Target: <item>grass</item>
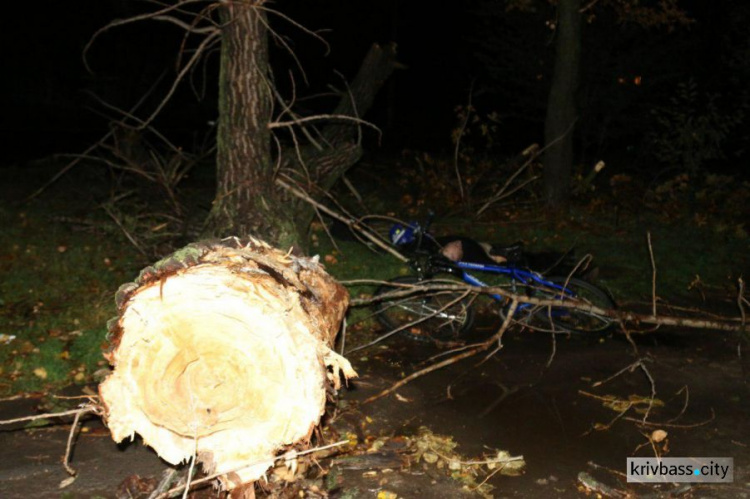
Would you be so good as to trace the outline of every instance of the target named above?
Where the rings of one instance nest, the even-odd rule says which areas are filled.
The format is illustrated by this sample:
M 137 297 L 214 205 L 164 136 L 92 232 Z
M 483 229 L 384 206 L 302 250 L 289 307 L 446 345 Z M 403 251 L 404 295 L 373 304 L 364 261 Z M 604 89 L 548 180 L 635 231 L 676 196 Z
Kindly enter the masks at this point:
M 592 265 L 599 268 L 597 283 L 610 290 L 611 294 L 621 302 L 651 300 L 652 269 L 646 233 L 651 232 L 652 247 L 657 269 L 657 295 L 669 300 L 694 301 L 701 297 L 700 291 L 731 293 L 736 289 L 737 278 L 750 269 L 750 241 L 746 238 L 729 236 L 710 227 L 699 227 L 689 224 L 669 224 L 655 216 L 644 215 L 618 227 L 613 227 L 611 222 L 578 206 L 566 219 L 552 224 L 541 220 L 538 214 L 528 213 L 518 216 L 531 222 L 519 223 L 501 218 L 496 222 L 474 225 L 469 235 L 477 239 L 508 244 L 517 241 L 523 241 L 527 251 L 573 251 L 577 259 L 589 254 L 593 257 Z M 455 233 L 467 225 L 464 221 L 446 220 L 434 228 L 445 233 Z
M 131 280 L 143 262 L 138 261 L 135 252 L 118 238 L 74 230 L 70 224 L 60 222 L 55 216 L 70 216 L 87 207 L 79 200 L 51 196 L 29 204 L 7 204 L 0 205 L 0 261 L 0 333 L 5 344 L 0 347 L 0 394 L 40 391 L 76 382 L 91 381 L 93 373 L 105 364 L 100 352 L 106 320 L 114 315 L 113 294 L 121 283 Z

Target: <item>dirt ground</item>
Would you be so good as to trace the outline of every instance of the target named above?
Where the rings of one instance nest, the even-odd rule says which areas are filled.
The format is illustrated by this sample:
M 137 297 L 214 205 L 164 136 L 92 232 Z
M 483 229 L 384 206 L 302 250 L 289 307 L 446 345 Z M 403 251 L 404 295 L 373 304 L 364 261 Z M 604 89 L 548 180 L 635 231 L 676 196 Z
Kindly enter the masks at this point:
M 546 367 L 553 348 L 549 335 L 509 332 L 500 352 L 479 366 L 473 358 L 414 381 L 391 395 L 365 406 L 358 403 L 416 369 L 439 349 L 397 339 L 349 356 L 362 377 L 343 392 L 333 427 L 340 434 L 353 431 L 362 442 L 380 436 L 414 435 L 422 425 L 437 434 L 450 435 L 459 443 L 457 452 L 473 460 L 500 448 L 524 457 L 528 467 L 521 477 L 494 476 L 490 479 L 495 497 L 583 497 L 587 494 L 577 477 L 586 471 L 599 483 L 639 497 L 750 497 L 750 398 L 735 335 L 720 332 L 667 330 L 635 339 L 662 406 L 653 407 L 648 418 L 653 426 L 641 427 L 635 422 L 644 416 L 635 410 L 646 406 L 637 403 L 606 430 L 597 425 L 608 425 L 620 414 L 592 396 L 649 397 L 653 386 L 643 370 L 627 371 L 601 386 L 592 386 L 635 362 L 634 349 L 619 335 L 605 339 L 557 336 L 553 361 Z M 69 426 L 0 432 L 0 498 L 27 497 L 118 497 L 129 497 L 123 482 L 133 475 L 158 480 L 167 466 L 139 442 L 116 446 L 98 421 L 89 420 L 78 440 L 72 465 L 79 471 L 76 481 L 62 490 L 58 486 L 67 476 L 61 465 Z M 405 468 L 403 450 L 397 444 L 363 460 L 322 461 L 321 466 L 335 468 L 325 483 L 331 497 L 387 497 L 385 491 L 404 498 L 477 496 L 442 470 L 420 463 Z M 669 437 L 655 446 L 670 457 L 734 457 L 734 483 L 676 489 L 671 486 L 638 489 L 628 486 L 621 476 L 628 456 L 653 456 L 654 450 L 645 436 L 655 429 L 664 429 Z M 0 402 L 1 419 L 33 413 L 37 398 Z

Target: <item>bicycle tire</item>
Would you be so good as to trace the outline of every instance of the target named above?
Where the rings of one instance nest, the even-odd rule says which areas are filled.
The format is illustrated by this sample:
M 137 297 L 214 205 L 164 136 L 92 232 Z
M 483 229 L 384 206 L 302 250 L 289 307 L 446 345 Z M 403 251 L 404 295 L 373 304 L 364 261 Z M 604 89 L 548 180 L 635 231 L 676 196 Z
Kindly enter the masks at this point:
M 414 323 L 413 325 L 405 328 L 397 333 L 404 337 L 420 341 L 443 341 L 456 340 L 471 328 L 474 322 L 475 312 L 470 296 L 462 299 L 463 292 L 447 290 L 445 291 L 419 291 L 404 297 L 377 303 L 375 312 L 378 322 L 389 331 Z M 413 284 L 428 283 L 432 279 L 421 279 L 416 276 L 401 276 L 389 280 L 389 282 L 400 284 Z M 382 295 L 399 289 L 398 287 L 383 285 L 377 289 L 374 296 Z
M 517 312 L 516 321 L 546 332 L 559 332 L 589 334 L 601 334 L 607 332 L 613 325 L 612 319 L 589 312 L 562 307 L 532 307 Z M 612 309 L 617 306 L 607 292 L 593 284 L 578 278 L 572 277 L 552 276 L 544 279 L 565 288 L 574 294 L 577 299 L 603 309 Z M 536 298 L 557 300 L 561 299 L 561 294 L 549 288 L 534 288 L 528 287 L 527 294 Z M 507 314 L 507 306 L 501 309 L 500 316 L 504 320 Z
M 586 334 L 599 334 L 607 332 L 613 325 L 612 319 L 590 312 L 562 307 L 556 308 L 551 309 L 559 313 L 550 314 L 548 309 L 540 310 L 537 314 L 545 313 L 545 318 L 548 322 L 550 315 L 555 325 L 570 332 Z M 591 283 L 575 277 L 568 278 L 563 276 L 553 276 L 545 279 L 574 292 L 576 299 L 605 310 L 615 308 L 615 303 L 605 291 Z

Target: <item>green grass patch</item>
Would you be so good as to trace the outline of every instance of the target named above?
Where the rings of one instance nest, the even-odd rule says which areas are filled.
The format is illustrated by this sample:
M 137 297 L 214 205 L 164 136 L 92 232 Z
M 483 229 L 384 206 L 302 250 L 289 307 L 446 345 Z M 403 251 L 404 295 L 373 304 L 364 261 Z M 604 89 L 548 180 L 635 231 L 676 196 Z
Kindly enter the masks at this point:
M 143 264 L 133 249 L 119 239 L 89 230 L 82 232 L 81 227 L 58 218 L 86 208 L 81 201 L 68 207 L 67 202 L 51 196 L 30 204 L 13 206 L 0 204 L 0 273 L 0 346 L 0 394 L 56 388 L 75 382 L 85 383 L 101 358 L 100 344 L 106 320 L 115 314 L 113 299 L 114 293 L 121 283 L 131 280 Z

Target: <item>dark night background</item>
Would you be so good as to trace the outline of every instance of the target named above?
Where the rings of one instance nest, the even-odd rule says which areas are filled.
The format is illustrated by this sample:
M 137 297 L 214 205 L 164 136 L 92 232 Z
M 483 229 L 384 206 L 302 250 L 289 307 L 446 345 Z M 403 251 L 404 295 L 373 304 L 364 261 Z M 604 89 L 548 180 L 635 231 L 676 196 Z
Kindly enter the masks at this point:
M 580 471 L 598 472 L 630 498 L 639 495 L 619 477 L 629 455 L 734 456 L 737 472 L 728 496 L 747 493 L 750 475 L 747 327 L 750 262 L 750 0 L 584 0 L 572 170 L 557 169 L 571 184 L 564 203 L 554 206 L 546 194 L 552 154 L 519 154 L 533 144 L 545 146 L 545 124 L 556 53 L 558 0 L 281 0 L 263 3 L 323 36 L 330 48 L 275 13 L 268 20 L 298 57 L 308 82 L 286 47 L 270 39 L 274 86 L 289 101 L 294 80 L 298 115 L 332 112 L 347 81 L 353 81 L 371 44 L 395 42 L 400 66 L 384 83 L 365 118 L 380 127 L 382 136 L 363 126 L 364 156 L 351 154 L 350 171 L 324 161 L 312 164 L 338 176 L 317 193 L 300 152 L 288 140 L 280 157 L 237 155 L 235 174 L 262 170 L 263 178 L 224 174 L 214 151 L 268 151 L 262 120 L 216 146 L 219 47 L 202 60 L 148 129 L 128 144 L 130 128 L 113 126 L 121 117 L 101 102 L 128 110 L 147 94 L 138 117 L 152 114 L 199 40 L 172 24 L 150 20 L 113 28 L 101 34 L 88 50 L 89 73 L 81 56 L 92 35 L 112 21 L 149 12 L 171 0 L 42 0 L 5 2 L 0 21 L 0 399 L 0 420 L 61 407 L 55 393 L 76 394 L 110 372 L 101 350 L 108 340 L 107 321 L 126 307 L 112 300 L 121 284 L 154 277 L 154 263 L 182 246 L 206 237 L 288 228 L 277 215 L 305 207 L 309 212 L 294 243 L 266 240 L 286 249 L 301 242 L 357 300 L 387 288 L 387 281 L 422 272 L 351 237 L 353 219 L 362 216 L 376 233 L 387 234 L 394 220 L 421 221 L 434 211 L 431 233 L 490 243 L 498 250 L 511 244 L 535 272 L 582 277 L 616 302 L 619 317 L 606 332 L 537 331 L 521 318 L 497 339 L 505 303 L 448 290 L 453 305 L 477 309 L 475 325 L 447 342 L 435 342 L 413 322 L 397 331 L 378 320 L 372 306 L 350 307 L 341 348 L 378 347 L 346 353 L 362 377 L 340 394 L 351 403 L 338 412 L 342 439 L 359 439 L 362 456 L 378 456 L 378 434 L 401 440 L 423 425 L 460 443 L 459 451 L 472 460 L 501 448 L 526 457 L 529 469 L 523 477 L 493 477 L 503 497 L 584 497 Z M 155 478 L 166 465 L 139 443 L 124 451 L 105 438 L 82 438 L 73 464 L 83 470 L 65 492 L 57 487 L 71 479 L 60 466 L 69 430 L 32 437 L 24 431 L 0 431 L 0 482 L 4 497 L 106 496 L 138 476 Z M 369 475 L 355 465 L 343 486 L 333 478 L 330 498 L 360 481 L 367 497 L 402 480 L 407 497 L 455 497 L 462 484 L 445 476 L 437 483 L 418 460 L 402 467 L 402 442 L 386 451 L 399 454 L 391 475 Z M 415 371 L 466 349 L 455 346 L 489 338 L 497 350 L 444 367 L 369 405 L 357 403 Z M 275 185 L 290 178 L 326 206 L 352 213 L 349 226 L 332 222 Z M 207 235 L 203 230 L 222 204 L 241 206 L 237 199 L 253 201 L 230 222 L 259 222 L 248 228 L 230 223 Z M 651 497 L 721 495 L 720 489 L 662 489 L 645 491 Z M 632 11 L 633 6 L 657 9 L 677 3 L 683 22 L 660 23 L 652 11 Z M 64 166 L 112 130 L 75 169 Z M 644 316 L 696 319 L 653 326 Z M 648 435 L 663 424 L 670 438 L 657 443 Z M 546 291 L 523 284 L 518 294 L 552 296 Z M 242 147 L 246 137 L 260 138 L 261 148 Z M 182 149 L 168 147 L 153 128 Z M 472 118 L 461 129 L 469 100 Z M 293 134 L 279 127 L 280 142 Z
M 476 1 L 424 3 L 387 1 L 280 2 L 273 6 L 313 30 L 321 30 L 332 49 L 327 57 L 323 44 L 276 19 L 274 26 L 288 38 L 302 61 L 311 83 L 306 90 L 295 68 L 299 94 L 311 93 L 340 82 L 333 69 L 351 78 L 370 43 L 396 41 L 403 65 L 382 91 L 369 118 L 383 128 L 385 149 L 406 147 L 434 150 L 450 148 L 450 130 L 458 124 L 453 107 L 466 103 L 471 87 L 474 107 L 482 114 L 496 113 L 500 124 L 495 142 L 501 153 L 511 154 L 541 138 L 553 53 L 553 33 L 546 24 L 555 17 L 554 7 L 540 1 L 535 12 L 506 11 L 503 2 Z M 86 73 L 80 53 L 94 31 L 113 19 L 133 15 L 148 6 L 134 1 L 103 0 L 99 1 L 16 3 L 17 14 L 2 18 L 4 40 L 1 130 L 5 163 L 38 158 L 51 153 L 80 151 L 105 130 L 106 121 L 97 114 L 104 110 L 86 92 L 93 92 L 117 106 L 129 109 L 164 71 L 161 92 L 175 71 L 175 54 L 181 40 L 181 30 L 165 23 L 147 22 L 116 28 L 101 36 L 88 54 L 94 74 Z M 745 1 L 680 2 L 694 23 L 686 27 L 648 28 L 620 21 L 605 5 L 584 25 L 583 60 L 579 101 L 581 115 L 576 141 L 579 161 L 594 162 L 599 159 L 623 163 L 622 168 L 654 170 L 648 135 L 655 125 L 650 110 L 669 104 L 679 84 L 694 81 L 697 94 L 695 105 L 699 109 L 714 94 L 718 119 L 746 108 L 750 50 L 747 28 L 750 8 Z M 189 85 L 183 85 L 156 125 L 184 146 L 207 131 L 207 122 L 215 118 L 217 56 L 212 56 L 193 80 L 201 98 L 196 98 Z M 725 160 L 712 160 L 710 167 L 743 174 L 746 159 L 747 121 L 731 127 L 721 145 Z M 277 46 L 272 59 L 282 89 L 293 61 Z M 321 99 L 318 109 L 329 109 L 334 101 Z M 316 109 L 314 100 L 305 108 Z

